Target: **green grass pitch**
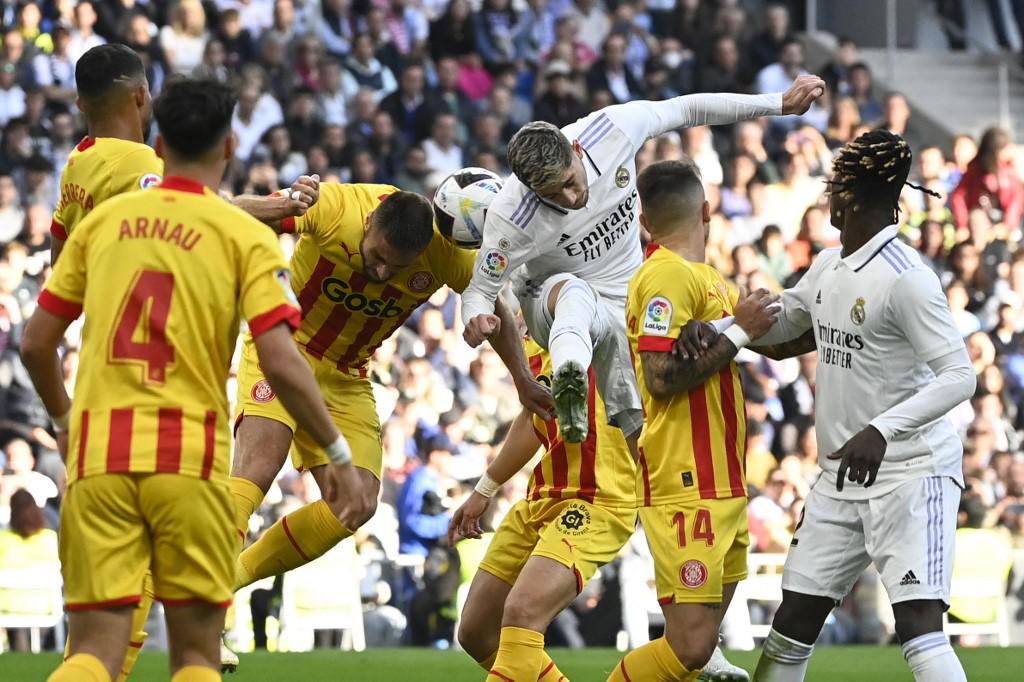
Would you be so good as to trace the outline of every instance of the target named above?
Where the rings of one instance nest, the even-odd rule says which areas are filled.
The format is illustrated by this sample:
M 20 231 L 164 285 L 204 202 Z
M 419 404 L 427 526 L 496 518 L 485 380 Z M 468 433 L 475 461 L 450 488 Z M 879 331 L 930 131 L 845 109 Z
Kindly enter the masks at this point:
M 431 682 L 482 681 L 485 675 L 463 653 L 415 649 L 379 649 L 360 653 L 325 650 L 298 654 L 264 653 L 242 654 L 239 672 L 225 676 L 226 682 L 294 681 L 299 682 Z M 868 680 L 872 682 L 913 682 L 898 647 L 861 647 L 822 647 L 814 652 L 807 678 L 809 682 L 849 682 Z M 1004 682 L 1022 678 L 1021 666 L 1024 661 L 1024 647 L 1006 648 L 957 649 L 971 682 Z M 609 649 L 555 650 L 551 652 L 562 671 L 574 682 L 604 682 L 608 672 L 618 661 L 620 653 Z M 0 654 L 0 680 L 7 682 L 35 682 L 44 680 L 61 659 L 57 654 L 28 655 L 22 654 Z M 165 681 L 169 679 L 166 654 L 144 652 L 130 682 Z M 732 661 L 752 671 L 758 652 L 729 652 Z

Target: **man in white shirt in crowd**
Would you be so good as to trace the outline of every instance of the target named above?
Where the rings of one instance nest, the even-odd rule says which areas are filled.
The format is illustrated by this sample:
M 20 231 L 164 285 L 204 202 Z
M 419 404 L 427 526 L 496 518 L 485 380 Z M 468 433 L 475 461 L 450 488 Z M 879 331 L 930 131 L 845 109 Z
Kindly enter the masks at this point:
M 427 165 L 430 169 L 447 175 L 463 168 L 463 151 L 456 141 L 458 121 L 453 114 L 443 113 L 436 116 L 431 127 L 432 133 L 430 137 L 423 141 L 422 146 L 427 158 Z

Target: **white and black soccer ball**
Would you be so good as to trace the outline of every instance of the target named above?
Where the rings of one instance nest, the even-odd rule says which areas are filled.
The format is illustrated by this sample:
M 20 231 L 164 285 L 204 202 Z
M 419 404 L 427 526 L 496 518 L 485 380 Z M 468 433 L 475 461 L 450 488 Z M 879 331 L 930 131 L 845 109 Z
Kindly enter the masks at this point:
M 474 249 L 480 247 L 487 211 L 492 201 L 502 188 L 502 180 L 500 176 L 486 169 L 469 166 L 450 175 L 441 182 L 434 195 L 433 206 L 437 226 L 442 235 L 451 240 L 459 247 Z

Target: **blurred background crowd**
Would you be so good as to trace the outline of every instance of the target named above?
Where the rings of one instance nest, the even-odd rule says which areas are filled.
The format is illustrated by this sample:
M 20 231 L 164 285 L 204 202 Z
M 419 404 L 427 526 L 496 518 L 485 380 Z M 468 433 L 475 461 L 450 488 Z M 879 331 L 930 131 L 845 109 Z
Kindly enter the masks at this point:
M 194 74 L 234 84 L 240 96 L 232 124 L 241 144 L 223 185 L 228 193 L 268 193 L 309 172 L 327 181 L 388 183 L 429 195 L 446 174 L 469 164 L 507 174 L 505 145 L 521 124 L 537 118 L 563 125 L 607 104 L 704 92 L 778 93 L 808 69 L 826 78 L 830 92 L 805 115 L 670 132 L 648 142 L 637 157 L 638 171 L 653 161 L 690 156 L 701 169 L 713 211 L 707 260 L 739 285 L 774 289 L 794 285 L 819 250 L 838 244 L 824 194 L 834 152 L 863 132 L 880 126 L 909 138 L 916 158 L 911 180 L 941 194 L 940 200 L 906 188 L 900 215 L 902 237 L 918 248 L 941 280 L 978 375 L 977 394 L 951 414 L 965 442 L 964 543 L 999 548 L 1024 547 L 1024 250 L 1019 249 L 1024 201 L 1024 156 L 1006 131 L 994 127 L 981 136 L 929 141 L 916 134 L 913 108 L 899 92 L 878 92 L 854 42 L 843 39 L 830 62 L 807 64 L 795 17 L 804 4 L 695 0 L 115 0 L 98 2 L 0 0 L 0 530 L 0 565 L 53 559 L 64 476 L 50 424 L 18 357 L 19 336 L 49 270 L 49 228 L 64 162 L 84 132 L 75 106 L 74 67 L 78 55 L 104 41 L 125 42 L 143 55 L 154 96 L 171 74 Z M 385 459 L 382 510 L 357 538 L 366 569 L 362 590 L 372 642 L 443 644 L 451 639 L 457 593 L 476 568 L 483 544 L 470 542 L 445 550 L 447 520 L 496 452 L 520 405 L 500 360 L 489 348 L 473 352 L 462 342 L 456 296 L 443 289 L 379 350 L 371 371 L 381 416 Z M 756 552 L 785 553 L 817 469 L 814 420 L 815 357 L 774 362 L 745 351 L 740 355 L 749 423 L 750 544 Z M 633 644 L 643 639 L 648 607 L 622 595 L 651 595 L 627 585 L 616 561 L 554 626 L 565 645 L 610 644 L 625 621 Z M 281 515 L 319 495 L 311 477 L 286 470 L 251 524 L 254 536 Z M 835 618 L 835 641 L 870 640 L 857 608 Z M 493 510 L 492 526 L 525 491 L 525 474 L 504 487 Z M 252 600 L 259 621 L 279 607 L 281 582 Z M 78 367 L 74 326 L 63 362 L 70 390 Z M 647 550 L 640 535 L 622 561 L 643 559 Z M 257 645 L 267 645 L 266 630 L 257 625 Z

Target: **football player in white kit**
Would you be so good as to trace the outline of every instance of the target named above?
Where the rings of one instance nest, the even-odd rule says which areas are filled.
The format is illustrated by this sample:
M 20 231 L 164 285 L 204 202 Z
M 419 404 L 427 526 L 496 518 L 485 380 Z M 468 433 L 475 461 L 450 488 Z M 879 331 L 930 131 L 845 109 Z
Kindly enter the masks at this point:
M 949 602 L 955 527 L 962 483 L 962 444 L 946 413 L 973 395 L 976 379 L 962 339 L 954 323 L 940 282 L 916 251 L 897 239 L 898 198 L 910 171 L 911 152 L 903 138 L 881 129 L 865 134 L 843 148 L 835 160 L 830 202 L 832 222 L 841 232 L 842 247 L 822 251 L 797 285 L 783 293 L 781 314 L 772 330 L 752 346 L 803 340 L 791 354 L 817 349 L 816 425 L 822 473 L 809 494 L 789 552 L 783 575 L 783 597 L 754 676 L 762 682 L 793 682 L 803 680 L 814 643 L 829 612 L 847 594 L 868 564 L 874 561 L 893 606 L 895 626 L 907 662 L 918 682 L 956 682 L 967 678 L 942 629 L 942 615 Z
M 815 76 L 801 76 L 786 93 L 769 95 L 695 94 L 659 101 L 636 101 L 604 108 L 560 130 L 547 122 L 530 122 L 514 135 L 508 147 L 509 164 L 513 173 L 489 208 L 473 277 L 461 300 L 466 342 L 475 347 L 496 332 L 500 321 L 494 314 L 494 303 L 502 286 L 511 281 L 519 298 L 531 336 L 552 355 L 552 392 L 564 439 L 569 442 L 582 442 L 588 433 L 587 371 L 592 362 L 611 423 L 621 428 L 635 453 L 635 438 L 642 425 L 641 403 L 629 354 L 624 315 L 625 298 L 629 279 L 642 262 L 634 156 L 648 138 L 679 128 L 713 124 L 725 124 L 768 115 L 801 114 L 824 92 L 824 82 Z

